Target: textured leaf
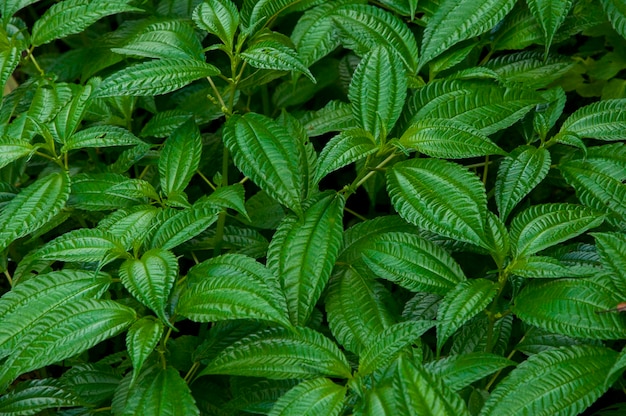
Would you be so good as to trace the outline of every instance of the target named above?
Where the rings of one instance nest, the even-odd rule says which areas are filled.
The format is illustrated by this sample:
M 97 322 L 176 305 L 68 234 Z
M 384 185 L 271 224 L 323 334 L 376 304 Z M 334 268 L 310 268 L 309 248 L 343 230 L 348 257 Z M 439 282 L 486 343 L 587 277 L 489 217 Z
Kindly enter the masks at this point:
M 551 161 L 550 153 L 544 148 L 537 148 L 530 146 L 523 146 L 517 148 L 501 161 L 498 170 L 495 187 L 495 200 L 502 219 L 505 220 L 518 203 L 545 178 L 548 173 L 550 167 Z
M 510 229 L 513 253 L 518 258 L 530 255 L 575 237 L 592 228 L 599 226 L 606 219 L 597 212 L 589 208 L 573 204 L 555 203 L 533 206 L 523 211 L 513 219 Z
M 485 279 L 475 279 L 459 283 L 454 289 L 447 293 L 439 304 L 437 315 L 437 348 L 439 352 L 447 340 L 453 333 L 470 319 L 485 309 L 496 295 L 498 288 L 493 282 Z
M 626 139 L 624 132 L 626 128 L 626 99 L 611 99 L 597 102 L 581 108 L 574 112 L 571 116 L 566 119 L 561 127 L 560 134 L 573 134 L 581 138 L 591 138 L 608 141 L 622 140 Z
M 502 381 L 496 387 L 480 412 L 481 416 L 491 415 L 495 416 L 522 415 L 530 414 L 538 416 L 555 416 L 579 414 L 604 393 L 607 389 L 604 385 L 604 378 L 617 358 L 617 353 L 609 348 L 586 346 L 573 346 L 539 353 L 530 357 L 516 368 Z
M 66 233 L 56 238 L 43 246 L 33 253 L 36 258 L 46 260 L 51 260 L 69 262 L 96 262 L 109 261 L 121 255 L 125 254 L 125 249 L 119 243 L 114 236 L 107 232 L 99 229 L 78 229 Z
M 196 202 L 196 203 L 189 208 L 178 211 L 173 210 L 169 211 L 169 215 L 165 216 L 165 220 L 161 223 L 152 237 L 149 244 L 149 248 L 161 248 L 167 250 L 174 248 L 198 235 L 216 221 L 219 213 L 221 209 L 215 205 L 204 201 Z
M 526 332 L 521 340 L 515 347 L 515 349 L 528 355 L 533 355 L 543 351 L 557 349 L 561 347 L 567 347 L 575 345 L 593 345 L 600 346 L 602 342 L 580 338 L 574 338 L 559 334 L 555 334 L 537 327 L 531 326 Z
M 305 64 L 300 59 L 295 50 L 279 42 L 270 40 L 263 40 L 255 44 L 241 53 L 241 57 L 250 65 L 256 68 L 284 71 L 292 71 L 302 73 L 314 83 L 317 82 Z
M 572 6 L 572 0 L 525 0 L 532 14 L 540 24 L 544 32 L 546 49 L 546 57 L 552 43 L 554 36 L 565 19 Z
M 467 158 L 493 154 L 506 155 L 505 151 L 495 144 L 485 135 L 470 125 L 455 120 L 429 118 L 418 120 L 407 129 L 400 138 L 400 142 L 404 147 L 411 148 L 433 157 L 446 158 Z
M 70 188 L 70 177 L 63 171 L 40 178 L 33 183 L 26 187 L 4 206 L 0 215 L 0 252 L 17 239 L 37 230 L 43 226 L 63 209 L 69 196 Z
M 626 38 L 626 6 L 619 0 L 601 0 L 602 5 L 613 27 L 622 37 Z
M 264 116 L 253 113 L 248 113 L 243 116 L 235 115 L 226 122 L 223 132 L 223 139 L 226 146 L 231 150 L 235 164 L 240 170 L 273 198 L 299 214 L 302 212 L 301 203 L 308 192 L 305 186 L 309 180 L 304 164 L 300 163 L 306 156 L 304 147 L 300 141 L 290 136 L 286 130 L 274 121 Z
M 508 55 L 504 55 L 491 60 L 486 63 L 485 67 L 495 72 L 500 80 L 506 85 L 519 86 L 536 89 L 546 87 L 561 77 L 573 67 L 574 63 L 570 58 L 558 56 L 548 56 L 546 60 L 541 52 L 526 51 Z
M 286 297 L 290 320 L 295 325 L 303 325 L 307 323 L 314 307 L 327 283 L 340 247 L 343 229 L 342 221 L 345 198 L 340 194 L 328 192 L 315 197 L 311 200 L 302 217 L 288 216 L 282 221 L 273 237 L 268 249 L 267 266 L 279 278 Z
M 143 254 L 140 259 L 128 259 L 120 266 L 119 273 L 120 279 L 123 284 L 136 299 L 153 310 L 164 323 L 168 323 L 168 317 L 165 311 L 170 292 L 178 275 L 178 262 L 175 255 L 168 250 L 156 248 L 148 251 Z
M 548 278 L 571 277 L 590 277 L 597 273 L 597 269 L 591 271 L 583 269 L 578 269 L 574 267 L 569 267 L 553 257 L 545 256 L 530 256 L 517 261 L 509 265 L 509 272 L 515 275 L 527 278 Z
M 609 271 L 609 275 L 613 283 L 620 294 L 626 298 L 626 236 L 622 233 L 594 233 L 593 236 L 595 238 L 597 250 L 600 256 L 603 267 Z
M 133 365 L 132 382 L 134 382 L 139 374 L 145 361 L 155 348 L 163 333 L 163 323 L 151 317 L 143 317 L 132 325 L 129 329 L 126 336 L 126 344 L 130 359 Z
M 4 416 L 23 416 L 39 414 L 44 410 L 52 408 L 81 406 L 81 400 L 56 379 L 42 379 L 40 380 L 29 380 L 19 383 L 15 389 L 0 398 L 0 413 Z
M 357 126 L 352 114 L 352 109 L 351 105 L 337 100 L 333 100 L 320 110 L 313 112 L 306 113 L 300 120 L 309 137 L 316 137 L 331 132 L 341 131 L 353 128 Z
M 152 193 L 155 193 L 154 189 L 148 182 L 137 179 L 129 179 L 123 175 L 106 173 L 104 174 L 78 174 L 72 178 L 71 194 L 68 201 L 68 205 L 74 208 L 92 211 L 111 210 L 115 209 L 140 205 L 145 202 L 145 197 Z
M 259 378 L 237 377 L 230 377 L 232 397 L 223 407 L 231 411 L 234 409 L 250 413 L 254 412 L 264 414 L 269 414 L 277 401 L 289 391 L 299 384 L 301 380 L 274 380 Z
M 75 149 L 99 147 L 122 146 L 126 146 L 143 144 L 144 143 L 126 129 L 114 126 L 101 125 L 92 127 L 79 131 L 68 138 L 61 150 L 63 152 L 68 152 Z
M 356 69 L 349 87 L 348 96 L 351 102 L 353 115 L 362 128 L 372 134 L 376 140 L 383 140 L 395 124 L 400 115 L 405 101 L 407 84 L 405 72 L 395 51 L 380 46 L 372 48 L 362 59 Z
M 210 33 L 215 35 L 230 49 L 232 49 L 233 39 L 239 23 L 239 13 L 234 3 L 230 0 L 207 0 L 197 6 L 194 10 L 193 15 L 193 19 L 198 27 Z
M 387 172 L 387 188 L 394 207 L 405 220 L 420 227 L 447 237 L 485 247 L 485 227 L 487 214 L 485 189 L 477 176 L 455 163 L 436 159 L 412 159 L 394 164 Z
M 24 157 L 33 154 L 37 149 L 36 147 L 27 142 L 22 142 L 9 137 L 7 138 L 0 138 L 0 169 L 11 163 Z
M 306 9 L 322 2 L 321 0 L 245 0 L 242 9 L 242 20 L 247 32 L 252 32 L 261 22 L 265 26 L 272 22 L 277 16 L 291 12 L 306 10 Z
M 331 416 L 338 416 L 343 407 L 343 403 L 347 388 L 338 385 L 326 378 L 318 378 L 304 381 L 289 391 L 279 399 L 268 415 L 271 416 L 316 416 L 320 415 Z
M 599 339 L 621 339 L 626 337 L 626 322 L 623 316 L 612 313 L 597 314 L 598 311 L 614 308 L 623 299 L 603 281 L 585 279 L 561 279 L 543 283 L 530 285 L 524 288 L 516 298 L 513 312 L 523 321 L 551 332 L 580 338 Z
M 31 4 L 38 2 L 40 0 L 5 0 L 0 6 L 0 13 L 4 21 L 4 25 L 5 27 L 12 16 L 18 11 L 26 7 Z
M 140 137 L 153 137 L 164 138 L 169 136 L 179 127 L 194 116 L 192 113 L 187 111 L 174 109 L 175 110 L 166 110 L 155 114 L 143 127 L 140 134 Z
M 422 40 L 421 55 L 418 67 L 422 67 L 428 62 L 458 42 L 477 36 L 493 28 L 514 6 L 516 0 L 475 0 L 465 1 L 461 3 L 455 0 L 443 0 L 432 17 L 430 17 Z
M 114 73 L 104 79 L 95 93 L 97 97 L 158 95 L 174 91 L 198 79 L 218 75 L 219 71 L 215 66 L 197 60 L 185 59 L 173 59 L 169 58 L 143 62 L 129 66 Z
M 278 278 L 262 265 L 251 258 L 242 255 L 228 254 L 205 261 L 191 268 L 188 275 L 190 279 L 191 285 L 181 296 L 177 305 L 177 314 L 198 322 L 210 322 L 235 319 L 258 319 L 278 323 L 284 326 L 290 327 L 286 302 Z
M 272 379 L 288 379 L 292 378 L 307 379 L 323 376 L 342 378 L 351 378 L 351 369 L 344 355 L 333 342 L 310 328 L 299 327 L 289 330 L 278 328 L 263 331 L 244 338 L 221 351 L 199 375 L 214 374 L 225 374 L 257 377 L 261 376 Z
M 362 256 L 365 263 L 377 276 L 390 280 L 414 292 L 419 291 L 434 293 L 445 295 L 459 283 L 467 279 L 460 267 L 448 252 L 431 242 L 416 235 L 398 232 L 387 232 L 370 238 L 363 251 Z
M 130 209 L 120 209 L 99 222 L 98 228 L 106 233 L 110 233 L 114 238 L 114 240 L 127 250 L 129 250 L 135 245 L 143 242 L 149 229 L 153 226 L 153 221 L 158 213 L 158 209 L 148 206 L 140 206 Z
M 324 147 L 318 158 L 318 163 L 315 175 L 315 181 L 318 182 L 328 174 L 376 152 L 378 149 L 373 137 L 369 132 L 361 129 L 349 129 L 333 137 Z
M 449 388 L 454 391 L 458 391 L 481 379 L 506 367 L 516 365 L 516 363 L 498 355 L 480 352 L 449 356 L 426 363 L 425 367 L 427 371 L 435 376 L 440 377 Z
M 183 192 L 197 169 L 200 162 L 202 149 L 202 139 L 197 126 L 191 119 L 175 130 L 165 142 L 160 155 L 158 165 L 162 190 L 167 196 Z
M 137 11 L 142 10 L 129 5 L 129 0 L 63 0 L 49 8 L 35 23 L 33 27 L 31 42 L 35 46 L 42 45 L 56 39 L 62 38 L 72 34 L 78 33 L 103 17 L 124 12 Z
M 11 47 L 13 48 L 8 48 L 0 52 L 0 87 L 4 88 L 7 82 L 11 75 L 14 71 L 19 63 L 21 57 L 20 50 L 16 47 Z M 7 14 L 2 13 L 2 17 L 6 19 L 7 18 Z M 5 2 L 5 8 L 8 2 Z M 0 7 L 4 7 L 1 4 Z
M 81 87 L 77 86 L 73 86 L 72 91 L 72 98 L 60 110 L 50 125 L 50 132 L 57 141 L 63 143 L 75 133 L 79 126 L 86 112 L 92 96 L 92 87 L 89 83 Z

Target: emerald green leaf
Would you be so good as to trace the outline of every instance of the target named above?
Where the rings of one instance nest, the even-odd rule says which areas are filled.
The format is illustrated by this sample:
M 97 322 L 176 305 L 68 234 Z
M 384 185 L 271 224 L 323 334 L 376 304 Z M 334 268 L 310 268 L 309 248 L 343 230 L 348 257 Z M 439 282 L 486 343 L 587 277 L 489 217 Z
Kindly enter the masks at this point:
M 362 129 L 349 129 L 333 137 L 325 146 L 319 156 L 317 169 L 315 175 L 315 181 L 318 182 L 328 174 L 376 152 L 378 148 L 371 133 Z
M 58 113 L 50 125 L 50 132 L 57 141 L 63 143 L 73 135 L 78 128 L 85 114 L 92 95 L 92 86 L 88 84 L 83 86 L 73 86 L 72 91 L 72 98 L 63 107 Z
M 554 37 L 559 28 L 564 21 L 572 6 L 573 2 L 572 0 L 526 0 L 526 1 L 531 12 L 536 19 L 540 24 L 544 33 L 545 39 L 546 57 L 551 45 Z
M 239 24 L 239 13 L 234 3 L 230 0 L 207 0 L 200 4 L 194 9 L 193 16 L 193 20 L 199 28 L 207 31 L 207 32 L 215 35 L 227 46 L 228 50 L 232 50 L 233 41 L 235 33 Z
M 201 201 L 195 203 L 192 207 L 178 211 L 172 209 L 167 211 L 162 217 L 164 220 L 159 226 L 150 241 L 149 248 L 161 248 L 167 250 L 174 248 L 198 235 L 216 221 L 221 209 L 212 204 Z
M 300 380 L 273 380 L 261 378 L 235 377 L 230 377 L 232 397 L 223 407 L 229 411 L 234 409 L 245 412 L 254 413 L 269 414 L 277 401 L 289 391 L 300 383 Z
M 598 252 L 600 256 L 603 267 L 609 271 L 608 275 L 618 291 L 622 296 L 626 297 L 626 236 L 622 233 L 596 233 L 592 234 L 595 239 Z
M 82 404 L 78 397 L 74 394 L 60 382 L 55 379 L 47 378 L 49 379 L 31 380 L 23 381 L 18 384 L 14 390 L 0 397 L 0 413 L 4 416 L 21 416 L 41 414 L 42 411 L 52 408 L 80 406 Z
M 314 83 L 317 82 L 305 64 L 300 59 L 295 50 L 277 41 L 271 40 L 263 40 L 253 45 L 244 51 L 241 56 L 245 62 L 256 68 L 284 71 L 292 71 L 302 73 Z
M 437 308 L 442 296 L 424 292 L 418 292 L 405 303 L 402 313 L 403 320 L 410 320 L 414 321 L 425 320 L 433 320 L 436 318 Z
M 305 10 L 314 5 L 322 3 L 322 0 L 245 0 L 242 10 L 242 19 L 247 32 L 253 32 L 261 22 L 266 25 L 273 21 L 278 15 L 298 11 Z
M 141 9 L 128 5 L 129 0 L 63 0 L 49 8 L 35 23 L 33 27 L 31 42 L 35 46 L 40 46 L 53 40 L 62 38 L 80 32 L 103 17 L 124 12 L 141 11 Z
M 550 153 L 544 148 L 537 148 L 530 146 L 519 146 L 500 162 L 495 187 L 495 199 L 501 217 L 504 221 L 519 202 L 546 177 L 550 168 L 551 160 Z
M 95 93 L 97 97 L 159 95 L 174 91 L 198 79 L 218 75 L 219 71 L 215 66 L 198 60 L 186 59 L 168 59 L 151 60 L 129 66 L 114 73 L 103 80 Z
M 175 110 L 168 110 L 160 112 L 154 115 L 143 127 L 140 134 L 140 137 L 152 137 L 165 138 L 169 136 L 178 128 L 191 118 L 193 117 L 193 114 L 187 111 L 174 109 Z
M 362 257 L 366 265 L 378 276 L 394 282 L 403 287 L 415 292 L 420 291 L 435 293 L 443 295 L 447 293 L 466 278 L 458 263 L 442 248 L 427 240 L 416 235 L 402 232 L 387 232 L 370 238 L 362 253 Z
M 323 376 L 342 378 L 351 378 L 351 369 L 344 355 L 332 341 L 306 326 L 289 329 L 276 328 L 262 331 L 244 338 L 221 351 L 198 376 L 210 374 L 220 374 L 239 375 L 255 377 L 264 377 L 272 379 L 307 379 Z
M 15 70 L 20 62 L 21 54 L 19 49 L 15 47 L 11 47 L 13 48 L 8 48 L 0 52 L 0 87 L 4 88 L 11 75 Z M 6 14 L 2 13 L 2 18 L 7 18 Z M 5 8 L 7 3 L 5 1 Z
M 400 138 L 400 143 L 405 147 L 414 149 L 429 156 L 443 158 L 464 158 L 482 156 L 493 154 L 506 155 L 505 151 L 491 141 L 488 137 L 472 126 L 459 121 L 446 119 L 426 118 L 413 123 L 403 134 Z
M 0 6 L 0 15 L 2 15 L 3 21 L 3 27 L 6 27 L 8 22 L 13 16 L 16 12 L 26 7 L 31 4 L 38 2 L 40 0 L 5 0 Z
M 113 240 L 126 250 L 130 250 L 134 245 L 142 243 L 158 212 L 157 208 L 146 206 L 140 206 L 130 209 L 120 209 L 98 223 L 98 229 L 103 231 L 105 235 L 109 233 L 114 237 Z
M 410 321 L 395 324 L 387 328 L 373 339 L 368 348 L 364 350 L 360 356 L 359 369 L 358 373 L 361 377 L 367 375 L 378 369 L 384 368 L 396 358 L 407 347 L 417 342 L 419 338 L 428 330 L 434 326 L 435 322 L 431 321 Z
M 354 50 L 358 55 L 363 55 L 373 48 L 380 46 L 395 50 L 400 58 L 404 62 L 406 69 L 409 73 L 414 73 L 417 66 L 418 49 L 415 37 L 408 27 L 398 18 L 392 14 L 372 5 L 360 4 L 349 4 L 335 10 L 332 16 L 334 23 L 340 30 L 341 39 L 345 47 Z
M 69 262 L 97 262 L 110 261 L 121 255 L 125 254 L 125 249 L 116 239 L 113 235 L 103 230 L 97 229 L 78 229 L 66 233 L 58 237 L 36 250 L 33 254 L 36 258 L 44 260 L 51 260 Z
M 516 366 L 515 362 L 495 354 L 480 352 L 475 352 L 459 355 L 454 355 L 442 358 L 438 360 L 429 362 L 424 365 L 427 371 L 437 377 L 441 378 L 445 384 L 453 391 L 459 391 L 473 383 L 493 373 L 509 366 Z
M 352 352 L 357 353 L 370 346 L 373 339 L 386 328 L 395 323 L 395 319 L 389 306 L 392 302 L 392 296 L 383 285 L 370 278 L 364 273 L 353 268 L 342 268 L 333 274 L 328 287 L 325 304 L 329 326 L 332 333 L 341 345 Z
M 607 375 L 605 381 L 605 387 L 610 387 L 614 383 L 616 378 L 623 374 L 624 370 L 626 367 L 626 351 L 623 347 L 619 354 L 615 363 Z
M 320 110 L 313 112 L 306 113 L 300 120 L 309 137 L 316 137 L 331 132 L 341 131 L 353 128 L 357 126 L 352 114 L 352 107 L 350 104 L 335 100 L 333 100 Z
M 444 0 L 440 4 L 433 16 L 429 18 L 422 40 L 421 56 L 418 69 L 431 60 L 458 42 L 477 36 L 493 28 L 512 9 L 516 2 L 515 0 L 473 0 L 460 3 L 454 0 Z
M 27 142 L 22 142 L 9 137 L 0 137 L 0 168 L 2 168 L 13 162 L 22 158 L 33 154 L 38 148 Z
M 228 254 L 205 261 L 191 268 L 189 272 L 190 286 L 181 296 L 177 305 L 177 314 L 198 322 L 210 322 L 234 319 L 258 319 L 278 323 L 286 327 L 290 327 L 285 297 L 280 286 L 279 279 L 262 265 L 249 257 L 236 254 Z
M 304 381 L 290 390 L 278 400 L 268 416 L 316 416 L 320 415 L 331 416 L 338 416 L 343 407 L 347 388 L 336 384 L 327 378 L 318 378 Z
M 605 378 L 617 358 L 617 353 L 609 348 L 586 346 L 572 346 L 539 353 L 530 357 L 514 369 L 505 379 L 498 383 L 480 412 L 480 416 L 534 415 L 570 415 L 579 414 L 603 394 L 608 389 L 604 385 Z
M 167 196 L 185 191 L 184 190 L 195 173 L 198 168 L 200 162 L 202 149 L 202 140 L 198 127 L 192 120 L 188 120 L 173 132 L 165 142 L 160 155 L 158 165 L 162 190 Z
M 261 115 L 253 113 L 248 113 L 242 116 L 235 115 L 226 122 L 223 132 L 223 139 L 226 146 L 231 150 L 235 164 L 244 174 L 250 178 L 269 195 L 297 213 L 302 214 L 301 202 L 308 192 L 305 187 L 309 180 L 300 162 L 306 157 L 303 144 L 298 140 L 290 136 L 286 129 L 273 120 Z
M 616 308 L 617 304 L 624 300 L 605 281 L 586 279 L 561 279 L 543 283 L 531 284 L 524 288 L 516 298 L 512 311 L 523 321 L 551 332 L 580 338 L 599 339 L 621 339 L 626 337 L 626 329 L 623 318 L 617 314 L 607 313 L 597 314 L 598 311 Z
M 571 277 L 589 277 L 596 273 L 591 273 L 587 270 L 578 270 L 573 267 L 569 267 L 557 259 L 547 256 L 531 256 L 520 259 L 509 265 L 509 272 L 515 275 L 527 278 L 548 278 Z
M 622 140 L 626 139 L 624 132 L 626 128 L 626 111 L 623 110 L 626 105 L 626 99 L 612 99 L 597 102 L 580 108 L 565 120 L 562 126 L 559 134 L 573 134 L 581 138 L 590 138 L 608 141 Z
M 4 249 L 17 239 L 37 230 L 43 226 L 62 210 L 69 196 L 70 188 L 70 178 L 64 170 L 38 179 L 33 183 L 26 187 L 4 206 L 0 215 L 0 251 Z
M 520 86 L 527 88 L 537 89 L 546 87 L 561 77 L 566 73 L 574 66 L 574 62 L 569 58 L 557 56 L 548 56 L 546 60 L 541 52 L 529 52 L 525 51 L 501 56 L 486 62 L 485 67 L 495 72 L 499 78 L 505 85 Z
M 394 393 L 398 404 L 399 414 L 410 416 L 427 415 L 450 416 L 470 416 L 469 412 L 461 397 L 444 384 L 443 380 L 427 371 L 422 364 L 401 357 L 398 361 L 397 371 L 393 381 Z
M 127 259 L 120 267 L 119 272 L 120 280 L 126 288 L 134 297 L 154 311 L 161 320 L 165 323 L 169 322 L 165 310 L 171 289 L 178 276 L 178 262 L 175 255 L 171 252 L 164 249 L 155 248 L 144 253 L 140 259 Z
M 345 202 L 344 196 L 330 191 L 317 195 L 307 202 L 308 206 L 300 219 L 294 215 L 286 217 L 278 227 L 268 248 L 267 265 L 279 278 L 286 297 L 291 322 L 295 325 L 302 325 L 306 324 L 329 278 L 339 251 L 343 229 L 342 219 Z
M 485 247 L 485 229 L 487 213 L 487 201 L 484 186 L 477 176 L 458 164 L 438 159 L 412 159 L 394 164 L 387 172 L 387 188 L 394 207 L 405 220 L 422 228 L 447 237 Z
M 143 317 L 134 323 L 129 329 L 126 336 L 126 344 L 130 359 L 132 363 L 133 367 L 132 379 L 131 383 L 135 381 L 139 375 L 143 365 L 147 358 L 152 353 L 163 333 L 163 323 L 159 320 L 149 317 Z
M 66 140 L 61 150 L 62 153 L 66 153 L 71 150 L 85 148 L 119 146 L 126 146 L 143 144 L 144 143 L 126 129 L 120 127 L 102 125 L 88 128 L 75 133 Z
M 103 174 L 78 174 L 72 178 L 71 194 L 68 201 L 68 205 L 74 208 L 92 211 L 110 210 L 138 205 L 145 201 L 145 196 L 155 192 L 151 185 L 144 181 L 137 179 L 129 179 L 123 175 L 108 173 Z
M 606 218 L 594 210 L 580 205 L 561 203 L 534 205 L 523 211 L 513 219 L 510 229 L 513 255 L 519 258 L 530 255 L 575 237 L 590 229 L 599 226 Z
M 453 333 L 470 319 L 485 309 L 493 299 L 498 291 L 498 287 L 491 281 L 484 279 L 474 279 L 459 283 L 455 288 L 447 293 L 439 304 L 437 315 L 437 348 L 439 352 L 447 340 Z
M 602 5 L 613 27 L 622 37 L 626 38 L 626 6 L 618 0 L 601 0 Z
M 395 51 L 379 46 L 371 49 L 362 59 L 356 69 L 349 87 L 348 96 L 351 102 L 354 117 L 362 128 L 372 134 L 376 140 L 383 140 L 395 124 L 400 115 L 405 101 L 407 85 L 406 74 Z
M 120 333 L 134 322 L 136 318 L 136 311 L 111 300 L 81 299 L 74 298 L 71 302 L 67 302 L 45 313 L 45 317 L 33 323 L 28 332 L 21 336 L 0 371 L 0 390 L 4 390 L 13 380 L 21 374 L 55 363 L 83 352 L 102 341 Z
M 122 416 L 132 416 L 140 414 L 144 416 L 158 416 L 162 415 L 181 416 L 199 416 L 200 413 L 188 385 L 176 369 L 172 367 L 162 368 L 161 366 L 155 365 L 143 373 L 136 382 L 137 387 L 130 389 Z
M 530 326 L 520 341 L 515 347 L 515 349 L 528 355 L 533 355 L 543 351 L 555 349 L 562 347 L 567 347 L 575 345 L 595 345 L 600 346 L 602 342 L 581 338 L 574 338 L 559 334 L 555 334 L 537 327 Z

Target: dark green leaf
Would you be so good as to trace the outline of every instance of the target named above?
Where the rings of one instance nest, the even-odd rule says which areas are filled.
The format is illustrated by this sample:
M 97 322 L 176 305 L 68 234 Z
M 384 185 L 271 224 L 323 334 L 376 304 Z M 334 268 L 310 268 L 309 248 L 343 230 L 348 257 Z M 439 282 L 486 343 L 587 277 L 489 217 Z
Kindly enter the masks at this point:
M 329 416 L 337 416 L 341 412 L 347 388 L 336 384 L 327 378 L 318 378 L 304 381 L 289 391 L 277 401 L 268 416 L 316 416 L 320 415 Z
M 256 68 L 284 71 L 291 71 L 301 73 L 311 80 L 311 82 L 316 83 L 315 79 L 305 64 L 300 59 L 295 50 L 277 41 L 269 40 L 264 40 L 255 44 L 241 53 L 241 57 L 250 65 Z
M 163 323 L 160 321 L 151 317 L 143 317 L 132 325 L 129 329 L 126 336 L 126 344 L 130 359 L 133 365 L 132 381 L 134 382 L 137 378 L 145 361 L 155 348 L 163 333 Z
M 229 50 L 232 49 L 233 39 L 239 23 L 239 13 L 234 3 L 230 0 L 207 0 L 197 6 L 194 10 L 193 15 L 193 19 L 198 27 L 208 32 L 217 36 L 227 46 Z
M 160 177 L 161 189 L 168 196 L 183 192 L 197 169 L 200 162 L 202 149 L 202 141 L 199 129 L 193 121 L 189 120 L 176 129 L 165 142 L 160 155 L 158 165 Z
M 584 107 L 580 108 L 565 120 L 561 128 L 560 134 L 573 134 L 581 138 L 591 138 L 608 141 L 622 140 L 626 139 L 624 132 L 626 128 L 626 110 L 623 109 L 626 105 L 626 99 L 612 99 L 594 103 Z
M 602 5 L 612 25 L 615 29 L 622 37 L 626 38 L 626 5 L 618 0 L 601 0 Z
M 327 105 L 318 111 L 306 113 L 300 120 L 309 137 L 316 137 L 331 132 L 341 131 L 353 128 L 357 126 L 352 114 L 352 105 L 338 101 L 330 101 Z
M 526 1 L 531 12 L 540 24 L 543 29 L 545 38 L 546 52 L 546 57 L 552 43 L 554 36 L 568 14 L 573 2 L 572 0 L 526 0 Z
M 114 126 L 103 126 L 96 126 L 85 129 L 78 132 L 69 137 L 62 148 L 61 152 L 68 152 L 75 149 L 98 147 L 123 146 L 139 145 L 144 143 L 126 129 Z
M 39 259 L 69 262 L 99 262 L 110 261 L 125 254 L 126 250 L 117 240 L 113 235 L 103 230 L 97 229 L 78 229 L 66 233 L 56 238 L 35 251 L 32 255 Z
M 330 173 L 365 157 L 375 153 L 378 149 L 372 134 L 362 129 L 349 129 L 333 137 L 325 146 L 319 156 L 317 168 L 315 174 L 315 181 L 318 182 Z
M 620 294 L 626 298 L 626 236 L 622 233 L 593 233 L 596 242 L 596 246 L 603 266 L 609 273 L 608 275 Z
M 499 78 L 505 85 L 520 86 L 527 88 L 541 88 L 546 87 L 569 71 L 574 65 L 571 59 L 559 56 L 548 56 L 546 60 L 541 52 L 520 52 L 501 56 L 486 62 L 485 67 L 495 72 Z
M 458 355 L 454 355 L 426 363 L 425 367 L 427 371 L 436 376 L 441 378 L 446 385 L 453 391 L 458 391 L 481 379 L 506 367 L 516 365 L 516 363 L 498 355 L 480 352 Z
M 39 414 L 44 410 L 52 408 L 81 406 L 81 402 L 72 392 L 56 379 L 42 379 L 40 380 L 29 380 L 22 382 L 13 390 L 0 398 L 0 414 L 4 416 L 23 416 Z

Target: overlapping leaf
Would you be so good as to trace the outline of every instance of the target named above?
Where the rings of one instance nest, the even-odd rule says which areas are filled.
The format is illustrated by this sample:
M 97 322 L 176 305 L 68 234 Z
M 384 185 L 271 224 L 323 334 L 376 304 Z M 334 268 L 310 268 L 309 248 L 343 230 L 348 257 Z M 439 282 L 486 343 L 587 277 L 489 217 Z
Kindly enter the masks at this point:
M 619 0 L 601 0 L 602 5 L 612 25 L 615 29 L 622 37 L 626 38 L 626 6 Z
M 320 110 L 306 113 L 300 120 L 309 137 L 316 137 L 331 132 L 341 131 L 357 127 L 356 121 L 354 119 L 352 113 L 352 108 L 350 104 L 335 100 L 333 100 Z
M 560 134 L 573 134 L 581 138 L 592 138 L 600 140 L 611 141 L 622 140 L 626 139 L 624 132 L 626 128 L 626 99 L 614 99 L 600 101 L 578 109 L 569 117 L 564 122 L 561 128 Z
M 545 38 L 546 56 L 548 51 L 549 50 L 556 32 L 564 21 L 572 6 L 573 2 L 572 0 L 526 0 L 526 1 L 531 12 L 540 24 L 543 30 Z
M 69 262 L 95 262 L 110 261 L 119 256 L 125 254 L 125 249 L 112 234 L 100 229 L 78 229 L 66 233 L 60 236 L 39 248 L 33 254 L 36 258 L 44 260 L 51 260 Z
M 326 378 L 318 378 L 304 381 L 289 391 L 278 400 L 268 415 L 271 416 L 315 416 L 319 415 L 332 416 L 338 416 L 344 405 L 344 399 L 347 389 L 337 384 Z
M 516 365 L 516 363 L 501 356 L 495 354 L 479 352 L 459 355 L 453 355 L 429 362 L 425 364 L 426 370 L 432 374 L 443 379 L 443 381 L 452 391 L 458 391 L 481 379 L 506 367 Z
M 79 398 L 69 389 L 56 379 L 48 378 L 46 379 L 32 380 L 28 380 L 21 383 L 13 390 L 0 398 L 0 414 L 7 416 L 22 416 L 39 414 L 47 409 L 65 407 L 74 407 L 82 404 Z
M 139 145 L 144 143 L 140 140 L 129 131 L 121 127 L 101 125 L 88 128 L 75 133 L 66 140 L 61 150 L 63 152 L 68 152 L 75 149 L 101 147 Z
M 328 174 L 376 152 L 378 149 L 372 134 L 362 129 L 349 129 L 333 137 L 325 146 L 319 155 L 317 168 L 315 174 L 315 181 L 318 182 Z
M 571 69 L 574 65 L 571 59 L 565 57 L 549 55 L 546 60 L 541 52 L 525 51 L 497 57 L 487 62 L 484 66 L 489 69 L 495 72 L 500 80 L 506 85 L 517 86 L 522 86 L 525 88 L 541 88 L 546 87 L 561 77 Z
M 183 192 L 197 169 L 200 162 L 202 150 L 202 141 L 198 127 L 191 119 L 176 129 L 165 142 L 160 155 L 158 165 L 160 177 L 161 189 L 167 195 Z
M 197 6 L 194 10 L 193 15 L 193 19 L 198 27 L 205 30 L 209 33 L 213 34 L 219 37 L 222 42 L 230 49 L 232 49 L 233 39 L 239 23 L 239 13 L 234 3 L 230 0 L 207 0 Z
M 141 370 L 144 363 L 148 357 L 153 351 L 162 335 L 164 326 L 162 322 L 152 317 L 143 317 L 132 325 L 129 329 L 126 336 L 126 344 L 129 356 L 133 366 L 132 381 L 136 380 Z
M 33 154 L 38 148 L 27 142 L 19 141 L 12 138 L 0 138 L 0 168 L 2 168 L 13 162 L 22 158 Z
M 149 196 L 158 198 L 154 189 L 148 182 L 138 179 L 129 179 L 124 175 L 109 173 L 103 173 L 99 174 L 78 174 L 72 178 L 71 194 L 68 200 L 68 205 L 74 208 L 92 211 L 102 211 L 135 206 L 146 202 L 145 197 Z
M 626 297 L 626 236 L 622 233 L 593 233 L 596 243 L 596 247 L 600 256 L 603 267 L 610 272 L 609 276 L 615 286 L 622 296 Z
M 311 82 L 316 83 L 316 80 L 307 67 L 300 59 L 296 51 L 284 44 L 270 39 L 261 41 L 253 45 L 242 53 L 241 56 L 248 64 L 256 68 L 284 71 L 291 71 L 304 74 Z

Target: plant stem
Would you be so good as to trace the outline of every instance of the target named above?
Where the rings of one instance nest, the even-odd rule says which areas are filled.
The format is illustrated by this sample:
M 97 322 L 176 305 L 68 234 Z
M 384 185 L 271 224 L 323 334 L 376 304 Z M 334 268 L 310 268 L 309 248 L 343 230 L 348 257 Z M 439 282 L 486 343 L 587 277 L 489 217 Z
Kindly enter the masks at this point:
M 375 174 L 377 173 L 377 170 L 382 168 L 394 158 L 399 154 L 393 153 L 390 155 L 376 166 L 360 179 L 357 178 L 349 187 L 351 189 L 351 193 L 354 193 L 355 191 Z
M 5 269 L 4 274 L 11 287 L 13 287 L 13 279 L 7 269 L 6 271 Z
M 344 207 L 344 210 L 357 218 L 363 221 L 366 221 L 367 219 L 367 218 L 356 212 L 347 207 Z

